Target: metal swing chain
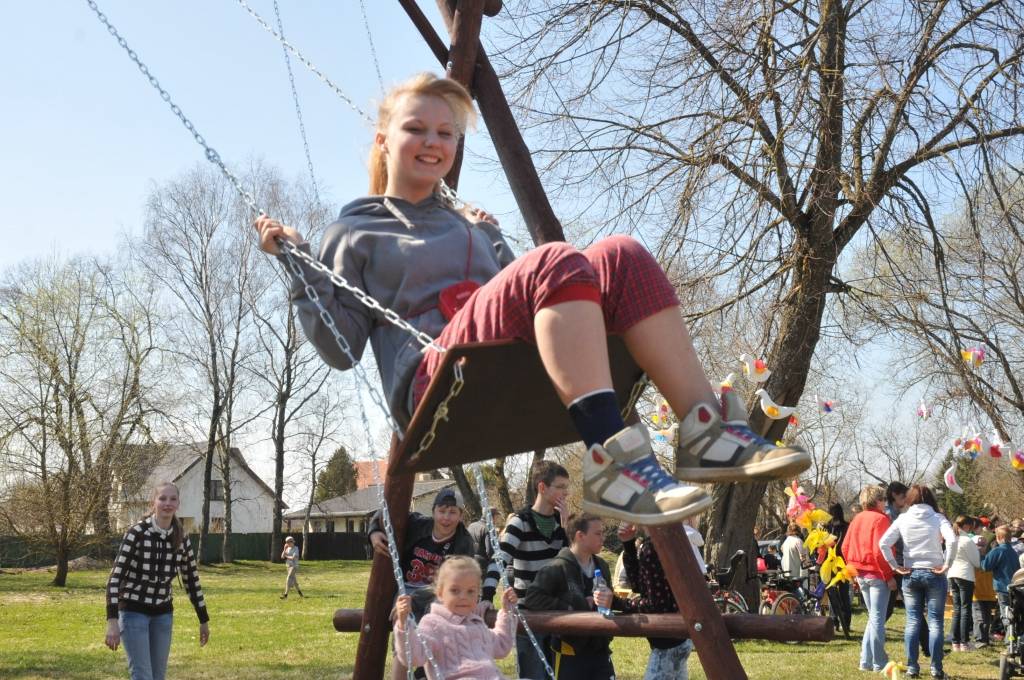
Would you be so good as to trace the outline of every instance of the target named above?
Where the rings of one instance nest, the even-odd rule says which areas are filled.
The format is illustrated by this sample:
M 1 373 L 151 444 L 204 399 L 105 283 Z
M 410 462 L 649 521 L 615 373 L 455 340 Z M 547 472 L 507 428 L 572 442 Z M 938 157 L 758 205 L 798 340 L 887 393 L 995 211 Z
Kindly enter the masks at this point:
M 292 45 L 280 34 L 276 31 L 244 0 L 237 0 L 238 4 L 248 12 L 265 30 L 273 35 L 282 45 L 285 49 L 289 51 L 350 107 L 354 111 L 368 122 L 373 123 L 373 119 L 364 111 L 327 76 L 320 70 L 296 48 Z
M 287 49 L 282 44 L 282 50 L 284 57 L 300 133 L 303 144 L 307 165 L 311 180 L 314 197 L 318 207 L 321 203 L 319 192 L 305 126 L 303 114 L 298 94 L 290 57 Z M 278 30 L 283 40 L 284 36 L 283 22 L 280 11 L 278 0 L 274 0 L 273 6 Z
M 501 583 L 506 587 L 514 587 L 506 570 L 511 566 L 504 562 L 500 554 L 498 534 L 493 522 L 485 481 L 479 463 L 475 462 L 472 467 L 476 479 L 477 489 L 481 504 L 482 513 L 493 549 L 493 558 L 499 566 Z M 535 651 L 542 662 L 548 677 L 552 680 L 556 680 L 554 672 L 547 660 L 534 633 L 528 624 L 517 603 L 512 606 L 512 613 L 518 620 L 527 634 Z M 517 656 L 516 661 L 518 676 L 519 672 Z

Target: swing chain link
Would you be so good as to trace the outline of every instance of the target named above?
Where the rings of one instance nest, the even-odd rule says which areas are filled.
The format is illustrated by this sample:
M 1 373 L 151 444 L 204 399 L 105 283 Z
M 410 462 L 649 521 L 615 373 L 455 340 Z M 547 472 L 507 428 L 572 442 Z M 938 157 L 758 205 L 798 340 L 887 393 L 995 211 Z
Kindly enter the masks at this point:
M 627 420 L 630 414 L 634 409 L 642 393 L 650 382 L 649 376 L 644 372 L 634 384 L 631 389 L 628 399 L 622 409 L 621 413 L 623 420 Z
M 441 353 L 445 351 L 430 335 L 417 329 L 405 320 L 395 311 L 383 306 L 375 299 L 329 268 L 323 263 L 304 252 L 295 244 L 287 240 L 281 239 L 278 243 L 281 250 L 302 260 L 311 268 L 323 274 L 335 285 L 349 292 L 362 304 L 371 310 L 380 313 L 385 320 L 409 333 L 423 347 Z M 322 306 L 318 305 L 322 316 L 331 317 Z M 333 321 L 329 321 L 325 318 L 323 322 L 333 327 Z M 307 285 L 307 294 L 312 289 Z
M 285 49 L 289 51 L 351 108 L 366 121 L 372 124 L 374 120 L 365 112 L 349 97 L 327 76 L 319 69 L 296 48 L 292 45 L 280 34 L 276 31 L 244 0 L 237 0 L 239 5 L 247 11 L 251 17 L 259 23 L 263 28 L 277 39 Z
M 417 458 L 428 450 L 435 440 L 437 428 L 441 421 L 448 421 L 450 402 L 460 394 L 465 384 L 462 368 L 462 359 L 453 365 L 454 380 L 447 394 L 434 411 L 431 427 L 423 436 L 417 449 L 412 457 Z
M 288 76 L 300 134 L 302 140 L 313 192 L 317 206 L 321 206 L 321 201 L 309 144 L 304 122 L 304 117 L 297 90 L 290 56 L 288 50 L 282 44 L 282 48 Z M 284 40 L 284 29 L 278 0 L 273 0 L 273 7 L 278 30 Z
M 472 467 L 476 479 L 477 491 L 481 505 L 481 510 L 492 546 L 493 558 L 499 569 L 501 584 L 506 588 L 514 586 L 508 574 L 509 566 L 501 556 L 500 544 L 497 532 L 490 509 L 489 496 L 479 462 L 473 462 Z M 513 615 L 517 618 L 527 635 L 535 651 L 542 662 L 548 677 L 552 680 L 556 680 L 555 675 L 536 637 L 516 603 L 511 607 Z M 516 655 L 517 677 L 519 675 L 518 660 Z
M 152 74 L 147 66 L 99 8 L 95 0 L 86 0 L 87 4 L 110 34 L 124 50 L 153 88 L 157 90 L 162 100 L 168 104 L 171 110 L 184 126 L 192 135 L 194 139 L 204 150 L 206 159 L 218 167 L 246 203 L 254 212 L 259 213 L 255 198 L 242 185 L 239 179 L 229 170 L 217 151 L 209 145 L 190 120 L 172 99 L 170 93 L 162 87 L 157 78 Z

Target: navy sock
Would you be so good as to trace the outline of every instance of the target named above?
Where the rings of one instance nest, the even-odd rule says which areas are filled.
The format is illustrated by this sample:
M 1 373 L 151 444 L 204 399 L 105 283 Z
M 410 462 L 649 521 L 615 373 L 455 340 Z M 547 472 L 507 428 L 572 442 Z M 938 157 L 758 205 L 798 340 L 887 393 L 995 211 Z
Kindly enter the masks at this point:
M 585 395 L 572 403 L 569 407 L 569 413 L 587 448 L 596 443 L 603 445 L 605 441 L 625 428 L 625 424 L 622 418 L 616 396 L 614 391 L 609 389 Z

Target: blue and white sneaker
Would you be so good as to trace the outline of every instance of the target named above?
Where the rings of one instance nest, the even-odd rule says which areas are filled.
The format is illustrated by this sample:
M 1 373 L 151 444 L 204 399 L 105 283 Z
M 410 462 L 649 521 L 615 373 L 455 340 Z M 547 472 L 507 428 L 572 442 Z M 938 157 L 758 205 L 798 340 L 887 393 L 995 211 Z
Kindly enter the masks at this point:
M 582 509 L 586 512 L 647 526 L 677 523 L 710 507 L 713 501 L 701 488 L 680 483 L 665 471 L 654 456 L 647 428 L 642 424 L 636 424 L 619 432 L 602 445 L 595 444 L 585 453 L 583 462 L 584 494 Z

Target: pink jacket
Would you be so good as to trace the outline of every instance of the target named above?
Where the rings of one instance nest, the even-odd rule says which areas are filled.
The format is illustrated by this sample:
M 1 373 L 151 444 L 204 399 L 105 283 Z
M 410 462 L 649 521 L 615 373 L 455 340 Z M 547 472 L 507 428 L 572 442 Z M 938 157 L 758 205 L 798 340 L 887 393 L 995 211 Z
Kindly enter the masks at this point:
M 516 620 L 503 608 L 498 614 L 494 629 L 489 629 L 482 616 L 490 603 L 480 602 L 475 613 L 464 617 L 454 614 L 439 602 L 434 602 L 429 613 L 418 623 L 418 629 L 429 648 L 443 676 L 448 680 L 508 680 L 499 671 L 493 660 L 503 658 L 513 649 Z M 397 657 L 403 661 L 406 657 L 406 637 L 412 646 L 412 655 L 414 666 L 424 666 L 428 677 L 434 679 L 433 669 L 427 661 L 426 653 L 416 634 L 410 630 L 408 636 L 396 631 L 395 636 Z

